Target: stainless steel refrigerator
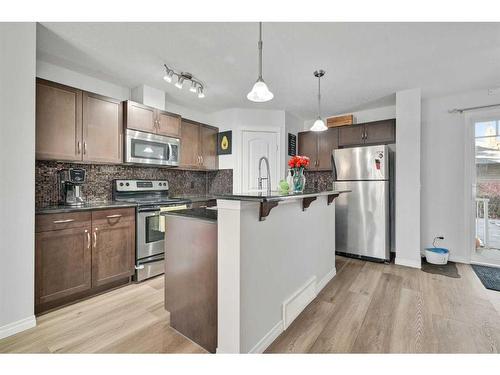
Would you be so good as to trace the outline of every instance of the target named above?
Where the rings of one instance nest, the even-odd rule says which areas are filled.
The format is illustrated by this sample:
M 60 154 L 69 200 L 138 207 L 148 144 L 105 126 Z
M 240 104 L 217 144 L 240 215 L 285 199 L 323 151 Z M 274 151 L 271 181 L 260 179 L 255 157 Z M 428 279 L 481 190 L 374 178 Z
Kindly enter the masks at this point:
M 391 209 L 392 183 L 390 161 L 392 154 L 387 145 L 372 146 L 338 149 L 333 151 L 334 188 L 351 190 L 350 193 L 340 195 L 336 200 L 336 253 L 372 260 L 385 261 L 390 260 L 391 238 Z

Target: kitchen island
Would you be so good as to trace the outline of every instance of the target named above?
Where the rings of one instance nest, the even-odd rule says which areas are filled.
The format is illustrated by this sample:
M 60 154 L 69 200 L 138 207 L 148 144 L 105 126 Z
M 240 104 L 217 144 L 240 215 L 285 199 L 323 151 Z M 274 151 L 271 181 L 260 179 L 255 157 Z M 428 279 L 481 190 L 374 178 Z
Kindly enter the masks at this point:
M 218 226 L 218 353 L 262 353 L 289 325 L 335 275 L 335 197 L 348 191 L 308 191 L 298 194 L 282 194 L 278 192 L 217 196 Z
M 215 195 L 216 207 L 167 213 L 166 230 L 166 305 L 171 314 L 172 326 L 210 351 L 221 353 L 262 353 L 293 321 L 318 293 L 335 275 L 335 198 L 348 191 L 308 191 L 298 194 L 282 194 L 277 192 L 233 195 Z

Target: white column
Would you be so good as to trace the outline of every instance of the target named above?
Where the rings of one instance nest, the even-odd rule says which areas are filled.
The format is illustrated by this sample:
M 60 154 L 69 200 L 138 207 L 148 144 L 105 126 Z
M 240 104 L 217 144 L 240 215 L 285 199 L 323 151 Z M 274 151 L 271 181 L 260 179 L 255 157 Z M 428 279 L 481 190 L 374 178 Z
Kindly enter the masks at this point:
M 395 183 L 396 191 L 396 203 L 395 238 L 396 264 L 419 268 L 421 267 L 420 248 L 420 157 L 421 131 L 421 89 L 411 89 L 402 91 L 396 93 L 396 179 Z
M 5 337 L 34 326 L 34 235 L 35 123 L 35 81 L 36 59 L 36 23 L 0 23 L 0 163 L 0 337 Z

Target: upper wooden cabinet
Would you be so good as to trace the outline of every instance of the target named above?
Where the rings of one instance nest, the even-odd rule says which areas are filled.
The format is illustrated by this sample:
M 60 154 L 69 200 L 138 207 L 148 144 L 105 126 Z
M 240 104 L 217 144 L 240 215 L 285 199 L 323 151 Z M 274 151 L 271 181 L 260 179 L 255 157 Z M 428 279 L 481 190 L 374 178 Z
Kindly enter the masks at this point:
M 172 137 L 180 137 L 181 119 L 179 115 L 174 114 L 131 101 L 124 102 L 125 124 L 126 128 Z
M 339 147 L 344 147 L 360 145 L 391 144 L 395 142 L 395 134 L 396 130 L 395 128 L 396 120 L 394 119 L 377 121 L 354 125 L 340 127 L 338 128 L 339 134 L 339 139 L 338 141 Z
M 182 120 L 181 125 L 181 152 L 180 167 L 192 169 L 218 169 L 217 144 L 217 138 L 218 128 L 187 120 Z
M 123 131 L 122 108 L 120 101 L 37 78 L 36 87 L 36 158 L 66 161 L 86 161 L 118 163 L 122 161 L 122 135 Z
M 118 163 L 122 162 L 123 136 L 123 131 L 122 106 L 120 101 L 95 94 L 84 92 L 83 95 L 83 161 L 109 162 Z
M 307 170 L 319 171 L 317 170 L 331 170 L 332 168 L 331 159 L 332 151 L 338 147 L 338 128 L 331 128 L 323 132 L 312 132 L 314 131 L 299 132 L 298 137 L 298 154 L 310 157 L 310 165 Z
M 36 159 L 49 159 L 75 161 L 82 160 L 82 91 L 74 88 L 39 79 L 37 79 L 36 86 Z

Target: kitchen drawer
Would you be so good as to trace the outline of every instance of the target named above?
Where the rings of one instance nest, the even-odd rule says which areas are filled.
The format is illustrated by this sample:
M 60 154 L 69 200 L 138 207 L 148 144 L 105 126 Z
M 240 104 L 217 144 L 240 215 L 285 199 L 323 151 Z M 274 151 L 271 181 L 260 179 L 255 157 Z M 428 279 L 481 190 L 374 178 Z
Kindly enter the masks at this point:
M 92 211 L 92 221 L 94 226 L 98 224 L 106 224 L 113 225 L 124 222 L 135 221 L 135 208 L 120 208 L 116 209 L 110 209 L 98 210 Z
M 76 228 L 85 227 L 90 225 L 91 219 L 91 213 L 87 211 L 85 212 L 57 213 L 58 214 L 40 214 L 36 215 L 35 226 L 35 232 L 40 232 Z

